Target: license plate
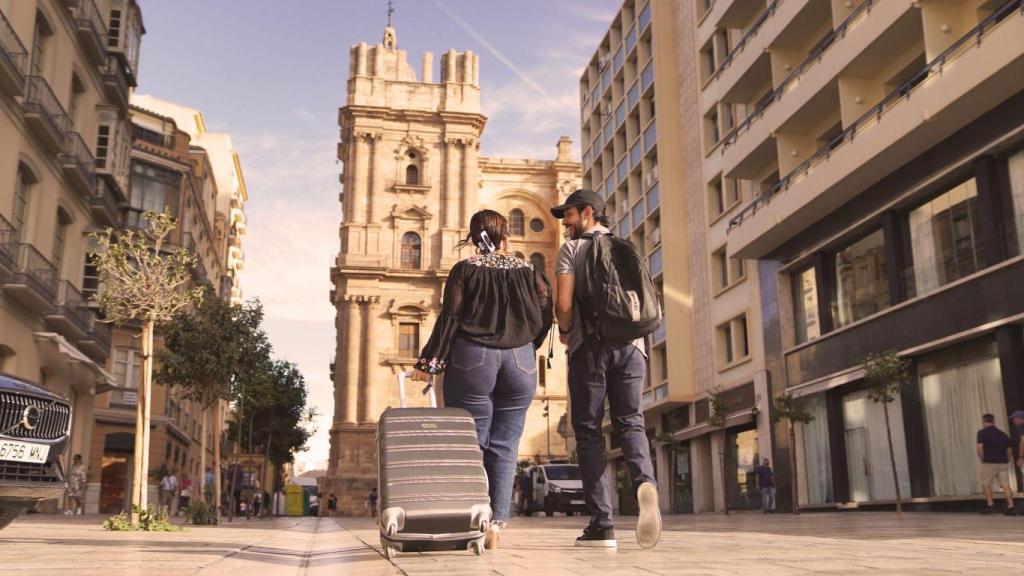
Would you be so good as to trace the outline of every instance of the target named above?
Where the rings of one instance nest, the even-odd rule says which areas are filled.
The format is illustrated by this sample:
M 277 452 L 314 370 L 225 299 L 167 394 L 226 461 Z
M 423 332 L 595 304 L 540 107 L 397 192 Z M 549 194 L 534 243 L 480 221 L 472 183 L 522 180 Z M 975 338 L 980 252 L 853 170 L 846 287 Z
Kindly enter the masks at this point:
M 31 463 L 44 463 L 46 462 L 50 446 L 7 440 L 0 440 L 0 460 Z
M 571 503 L 573 505 L 582 505 L 585 503 L 584 500 L 572 500 Z

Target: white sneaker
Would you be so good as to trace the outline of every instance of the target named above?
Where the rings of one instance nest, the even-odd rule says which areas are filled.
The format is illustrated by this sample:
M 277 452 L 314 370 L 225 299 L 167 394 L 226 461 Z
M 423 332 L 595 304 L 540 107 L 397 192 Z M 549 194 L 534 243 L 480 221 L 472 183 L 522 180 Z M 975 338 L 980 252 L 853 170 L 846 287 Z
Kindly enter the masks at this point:
M 643 482 L 637 490 L 637 498 L 639 506 L 639 516 L 636 527 L 636 535 L 638 544 L 643 548 L 648 549 L 653 548 L 659 541 L 662 529 L 662 523 L 656 486 L 649 482 Z
M 70 516 L 74 514 L 75 513 L 71 510 L 66 510 L 64 513 L 65 516 Z

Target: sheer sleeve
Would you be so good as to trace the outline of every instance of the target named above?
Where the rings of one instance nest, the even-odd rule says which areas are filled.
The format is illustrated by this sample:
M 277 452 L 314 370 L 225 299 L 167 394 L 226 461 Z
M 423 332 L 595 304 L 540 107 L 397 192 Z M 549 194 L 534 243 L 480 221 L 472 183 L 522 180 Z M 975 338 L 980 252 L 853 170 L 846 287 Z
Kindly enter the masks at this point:
M 459 329 L 463 306 L 464 284 L 464 263 L 458 262 L 449 273 L 443 296 L 442 311 L 435 323 L 430 338 L 422 350 L 414 369 L 434 374 L 439 374 L 445 370 L 451 344 Z
M 540 309 L 542 321 L 542 326 L 540 331 L 533 340 L 534 350 L 540 349 L 549 333 L 553 319 L 553 310 L 551 286 L 548 280 L 541 269 L 535 268 L 533 277 L 534 287 L 537 295 L 537 299 Z

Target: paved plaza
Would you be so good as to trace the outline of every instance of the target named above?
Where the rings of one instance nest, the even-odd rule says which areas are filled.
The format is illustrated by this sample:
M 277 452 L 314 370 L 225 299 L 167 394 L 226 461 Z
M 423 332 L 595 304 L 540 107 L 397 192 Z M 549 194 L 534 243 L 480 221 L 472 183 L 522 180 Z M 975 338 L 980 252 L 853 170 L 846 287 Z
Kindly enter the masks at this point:
M 619 519 L 619 551 L 575 549 L 571 544 L 581 526 L 581 519 L 564 517 L 519 519 L 504 533 L 500 550 L 477 557 L 467 552 L 398 555 L 392 564 L 382 556 L 374 524 L 365 519 L 287 518 L 241 521 L 217 527 L 190 527 L 179 533 L 114 533 L 99 528 L 100 517 L 27 516 L 0 533 L 0 574 L 144 574 L 148 576 L 198 574 L 261 576 L 278 575 L 483 575 L 576 576 L 649 574 L 725 575 L 848 574 L 1024 574 L 1024 518 L 984 517 L 973 514 L 911 513 L 899 522 L 892 513 L 853 512 L 794 515 L 668 516 L 661 544 L 653 551 L 640 550 L 633 539 L 631 519 Z

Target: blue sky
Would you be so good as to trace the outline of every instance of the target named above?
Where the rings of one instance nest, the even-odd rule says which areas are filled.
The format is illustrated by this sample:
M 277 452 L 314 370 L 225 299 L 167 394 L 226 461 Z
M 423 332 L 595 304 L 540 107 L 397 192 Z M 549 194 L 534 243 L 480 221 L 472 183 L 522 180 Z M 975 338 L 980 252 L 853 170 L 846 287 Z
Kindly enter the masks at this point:
M 340 165 L 335 159 L 338 108 L 344 105 L 349 46 L 362 42 L 379 43 L 386 21 L 386 2 L 382 0 L 139 0 L 147 32 L 142 43 L 138 92 L 202 109 L 209 131 L 230 133 L 240 156 L 250 196 L 242 287 L 246 298 L 260 297 L 266 309 L 266 325 L 277 356 L 298 363 L 310 388 L 310 398 L 321 414 L 317 432 L 303 461 L 326 460 L 334 397 L 327 368 L 335 349 L 334 311 L 329 302 L 329 270 L 338 247 Z M 552 159 L 559 135 L 579 140 L 578 79 L 622 0 L 515 0 L 396 0 L 393 21 L 400 47 L 418 72 L 423 52 L 435 52 L 435 75 L 440 54 L 451 48 L 480 53 L 483 109 L 488 119 L 481 146 L 483 155 Z

